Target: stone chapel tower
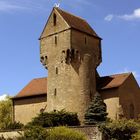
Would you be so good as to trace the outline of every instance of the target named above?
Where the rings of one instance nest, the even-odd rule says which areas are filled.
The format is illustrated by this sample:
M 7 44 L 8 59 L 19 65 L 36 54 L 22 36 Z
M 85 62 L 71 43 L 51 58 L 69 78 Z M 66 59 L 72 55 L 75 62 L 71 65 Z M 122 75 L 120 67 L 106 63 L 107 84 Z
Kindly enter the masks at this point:
M 81 121 L 83 121 L 84 114 L 92 98 L 96 91 L 96 70 L 97 66 L 101 63 L 102 59 L 101 54 L 101 39 L 90 26 L 87 22 L 79 17 L 73 15 L 62 10 L 58 8 L 53 8 L 46 25 L 41 35 L 40 40 L 40 58 L 42 63 L 48 71 L 47 86 L 47 111 L 66 109 L 68 111 L 77 112 Z

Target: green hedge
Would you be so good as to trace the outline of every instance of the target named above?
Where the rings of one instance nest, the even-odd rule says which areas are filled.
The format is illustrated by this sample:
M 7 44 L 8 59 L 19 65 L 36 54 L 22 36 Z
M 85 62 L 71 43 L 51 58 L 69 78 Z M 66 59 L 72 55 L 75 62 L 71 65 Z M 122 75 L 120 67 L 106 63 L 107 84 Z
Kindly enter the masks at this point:
M 48 135 L 46 140 L 87 140 L 84 134 L 74 130 L 64 127 L 57 127 L 53 129 L 48 132 Z
M 64 127 L 59 127 L 53 128 L 49 130 L 46 130 L 46 129 L 39 126 L 33 126 L 27 129 L 25 129 L 25 131 L 24 136 L 17 138 L 17 140 L 87 140 L 84 134 L 68 128 Z
M 32 119 L 32 121 L 27 124 L 26 127 L 30 126 L 34 125 L 32 126 L 39 125 L 37 126 L 47 127 L 62 126 L 75 126 L 80 125 L 80 122 L 76 113 L 67 112 L 64 110 L 60 110 L 62 111 L 57 111 L 53 112 L 55 111 L 49 113 L 45 112 L 40 114 L 36 117 Z
M 120 120 L 116 120 L 105 123 L 100 126 L 101 133 L 102 131 L 107 140 L 128 140 L 132 139 L 133 134 L 137 133 L 137 132 L 140 128 L 140 124 L 134 121 L 135 120 L 129 120 L 124 119 Z

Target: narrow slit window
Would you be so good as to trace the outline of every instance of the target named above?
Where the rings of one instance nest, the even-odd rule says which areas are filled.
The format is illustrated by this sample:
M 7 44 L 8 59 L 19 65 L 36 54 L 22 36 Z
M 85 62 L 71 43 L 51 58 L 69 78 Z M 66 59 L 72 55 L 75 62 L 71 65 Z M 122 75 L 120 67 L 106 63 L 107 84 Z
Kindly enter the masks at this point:
M 56 74 L 58 74 L 58 68 L 56 66 Z
M 71 51 L 71 59 L 74 60 L 75 56 L 75 50 L 73 48 Z
M 58 95 L 57 94 L 57 89 L 55 88 L 54 92 L 54 96 Z
M 53 25 L 56 26 L 56 14 L 54 12 L 53 17 Z
M 55 45 L 57 45 L 57 36 L 55 36 Z
M 87 38 L 85 36 L 85 44 L 87 44 Z

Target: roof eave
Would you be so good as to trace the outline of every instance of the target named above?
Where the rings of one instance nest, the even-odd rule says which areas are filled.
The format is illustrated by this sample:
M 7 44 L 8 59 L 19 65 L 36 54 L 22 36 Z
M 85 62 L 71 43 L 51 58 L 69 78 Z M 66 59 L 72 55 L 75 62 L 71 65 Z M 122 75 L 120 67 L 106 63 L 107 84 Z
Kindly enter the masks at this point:
M 16 99 L 14 100 L 18 99 L 27 98 L 38 96 L 45 95 L 47 96 L 47 93 L 42 93 L 33 95 L 23 96 L 17 96 L 11 97 L 12 100 Z

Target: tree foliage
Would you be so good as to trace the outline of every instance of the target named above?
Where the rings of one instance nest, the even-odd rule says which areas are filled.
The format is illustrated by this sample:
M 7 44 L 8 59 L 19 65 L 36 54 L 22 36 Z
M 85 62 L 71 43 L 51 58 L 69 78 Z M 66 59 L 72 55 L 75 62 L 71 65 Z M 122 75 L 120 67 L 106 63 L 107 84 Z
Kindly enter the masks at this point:
M 85 114 L 85 124 L 87 125 L 91 125 L 98 124 L 102 122 L 106 121 L 107 118 L 106 105 L 101 98 L 100 94 L 98 93 L 96 93 L 93 100 L 92 101 L 89 106 Z
M 19 129 L 23 127 L 23 126 L 24 125 L 19 122 L 12 122 L 12 101 L 8 95 L 5 100 L 0 101 L 0 129 L 6 130 L 9 129 Z
M 0 129 L 2 129 L 7 128 L 10 123 L 12 123 L 12 103 L 11 99 L 7 96 L 5 100 L 0 101 Z

